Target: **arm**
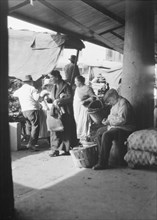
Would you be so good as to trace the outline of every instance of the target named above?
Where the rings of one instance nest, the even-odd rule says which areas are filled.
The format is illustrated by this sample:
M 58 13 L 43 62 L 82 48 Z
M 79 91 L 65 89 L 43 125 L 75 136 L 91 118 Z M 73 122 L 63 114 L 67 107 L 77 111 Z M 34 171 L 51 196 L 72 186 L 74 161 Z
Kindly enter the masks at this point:
M 90 87 L 88 88 L 87 97 L 84 97 L 86 98 L 82 100 L 82 104 L 85 104 L 86 102 L 90 102 L 94 100 L 96 97 L 96 96 L 92 88 Z
M 37 101 L 39 101 L 40 95 L 38 92 L 38 90 L 34 88 L 32 91 L 32 95 L 34 100 Z
M 115 125 L 119 126 L 117 125 L 122 125 L 126 124 L 127 120 L 128 111 L 127 104 L 125 103 L 123 103 L 119 108 L 117 112 L 117 114 L 112 114 L 112 110 L 111 113 L 108 117 L 109 124 L 112 126 L 117 126 Z
M 64 90 L 64 96 L 61 98 L 57 99 L 57 102 L 58 106 L 63 106 L 67 104 L 72 103 L 73 98 L 72 95 L 71 87 L 68 85 L 67 85 Z
M 11 95 L 14 97 L 18 97 L 19 95 L 19 90 L 17 90 Z

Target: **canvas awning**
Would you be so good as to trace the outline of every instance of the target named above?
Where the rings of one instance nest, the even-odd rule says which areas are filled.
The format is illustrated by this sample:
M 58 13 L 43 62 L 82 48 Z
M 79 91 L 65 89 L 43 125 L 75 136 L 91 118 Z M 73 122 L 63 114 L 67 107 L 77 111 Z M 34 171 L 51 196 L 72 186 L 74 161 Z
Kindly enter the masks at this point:
M 85 47 L 81 40 L 72 38 L 66 35 L 56 34 L 58 35 L 52 35 L 48 33 L 39 33 L 31 31 L 23 30 L 16 30 L 8 29 L 9 35 L 9 76 L 13 76 L 20 79 L 23 79 L 23 76 L 27 74 L 31 74 L 34 80 L 36 80 L 43 75 L 48 74 L 51 70 L 55 68 L 58 59 L 62 49 L 65 48 L 75 49 L 80 50 Z

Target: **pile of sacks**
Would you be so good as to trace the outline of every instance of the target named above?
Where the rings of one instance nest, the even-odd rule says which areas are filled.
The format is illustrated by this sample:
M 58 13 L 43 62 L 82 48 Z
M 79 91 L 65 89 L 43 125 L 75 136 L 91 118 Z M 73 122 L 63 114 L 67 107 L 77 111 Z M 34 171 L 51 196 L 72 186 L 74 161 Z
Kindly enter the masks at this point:
M 157 166 L 157 130 L 155 129 L 144 129 L 146 130 L 141 130 L 133 132 L 128 138 L 127 141 L 127 148 L 128 150 L 124 158 L 124 159 L 128 164 L 129 167 L 133 168 L 137 166 L 150 166 L 154 165 Z

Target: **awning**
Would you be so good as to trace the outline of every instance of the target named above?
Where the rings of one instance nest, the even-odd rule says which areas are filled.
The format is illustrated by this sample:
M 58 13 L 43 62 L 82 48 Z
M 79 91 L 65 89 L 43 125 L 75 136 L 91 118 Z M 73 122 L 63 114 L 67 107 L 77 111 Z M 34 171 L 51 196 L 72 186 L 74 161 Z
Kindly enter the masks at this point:
M 39 33 L 31 31 L 23 30 L 16 30 L 8 29 L 9 35 L 9 76 L 13 76 L 20 79 L 23 79 L 23 76 L 30 73 L 35 81 L 43 75 L 47 74 L 54 69 L 57 63 L 60 53 L 63 48 L 68 48 L 80 50 L 85 47 L 82 41 L 78 39 L 74 39 L 68 36 L 59 34 L 55 35 L 52 35 L 48 33 Z

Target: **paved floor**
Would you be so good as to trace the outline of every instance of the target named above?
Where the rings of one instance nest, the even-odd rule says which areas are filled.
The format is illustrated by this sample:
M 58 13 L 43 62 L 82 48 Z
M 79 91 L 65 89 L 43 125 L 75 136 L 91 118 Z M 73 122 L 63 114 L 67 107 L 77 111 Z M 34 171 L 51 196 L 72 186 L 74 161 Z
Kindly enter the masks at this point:
M 134 170 L 127 168 L 123 168 L 111 169 L 99 171 L 95 171 L 91 169 L 79 168 L 75 167 L 73 162 L 71 156 L 61 156 L 54 158 L 50 158 L 48 154 L 48 144 L 41 147 L 40 152 L 30 152 L 26 150 L 22 150 L 17 152 L 12 152 L 12 169 L 14 185 L 14 189 L 15 207 L 17 211 L 17 219 L 20 220 L 93 220 L 147 220 L 157 220 L 157 170 L 153 169 L 146 170 L 142 169 L 138 170 Z

